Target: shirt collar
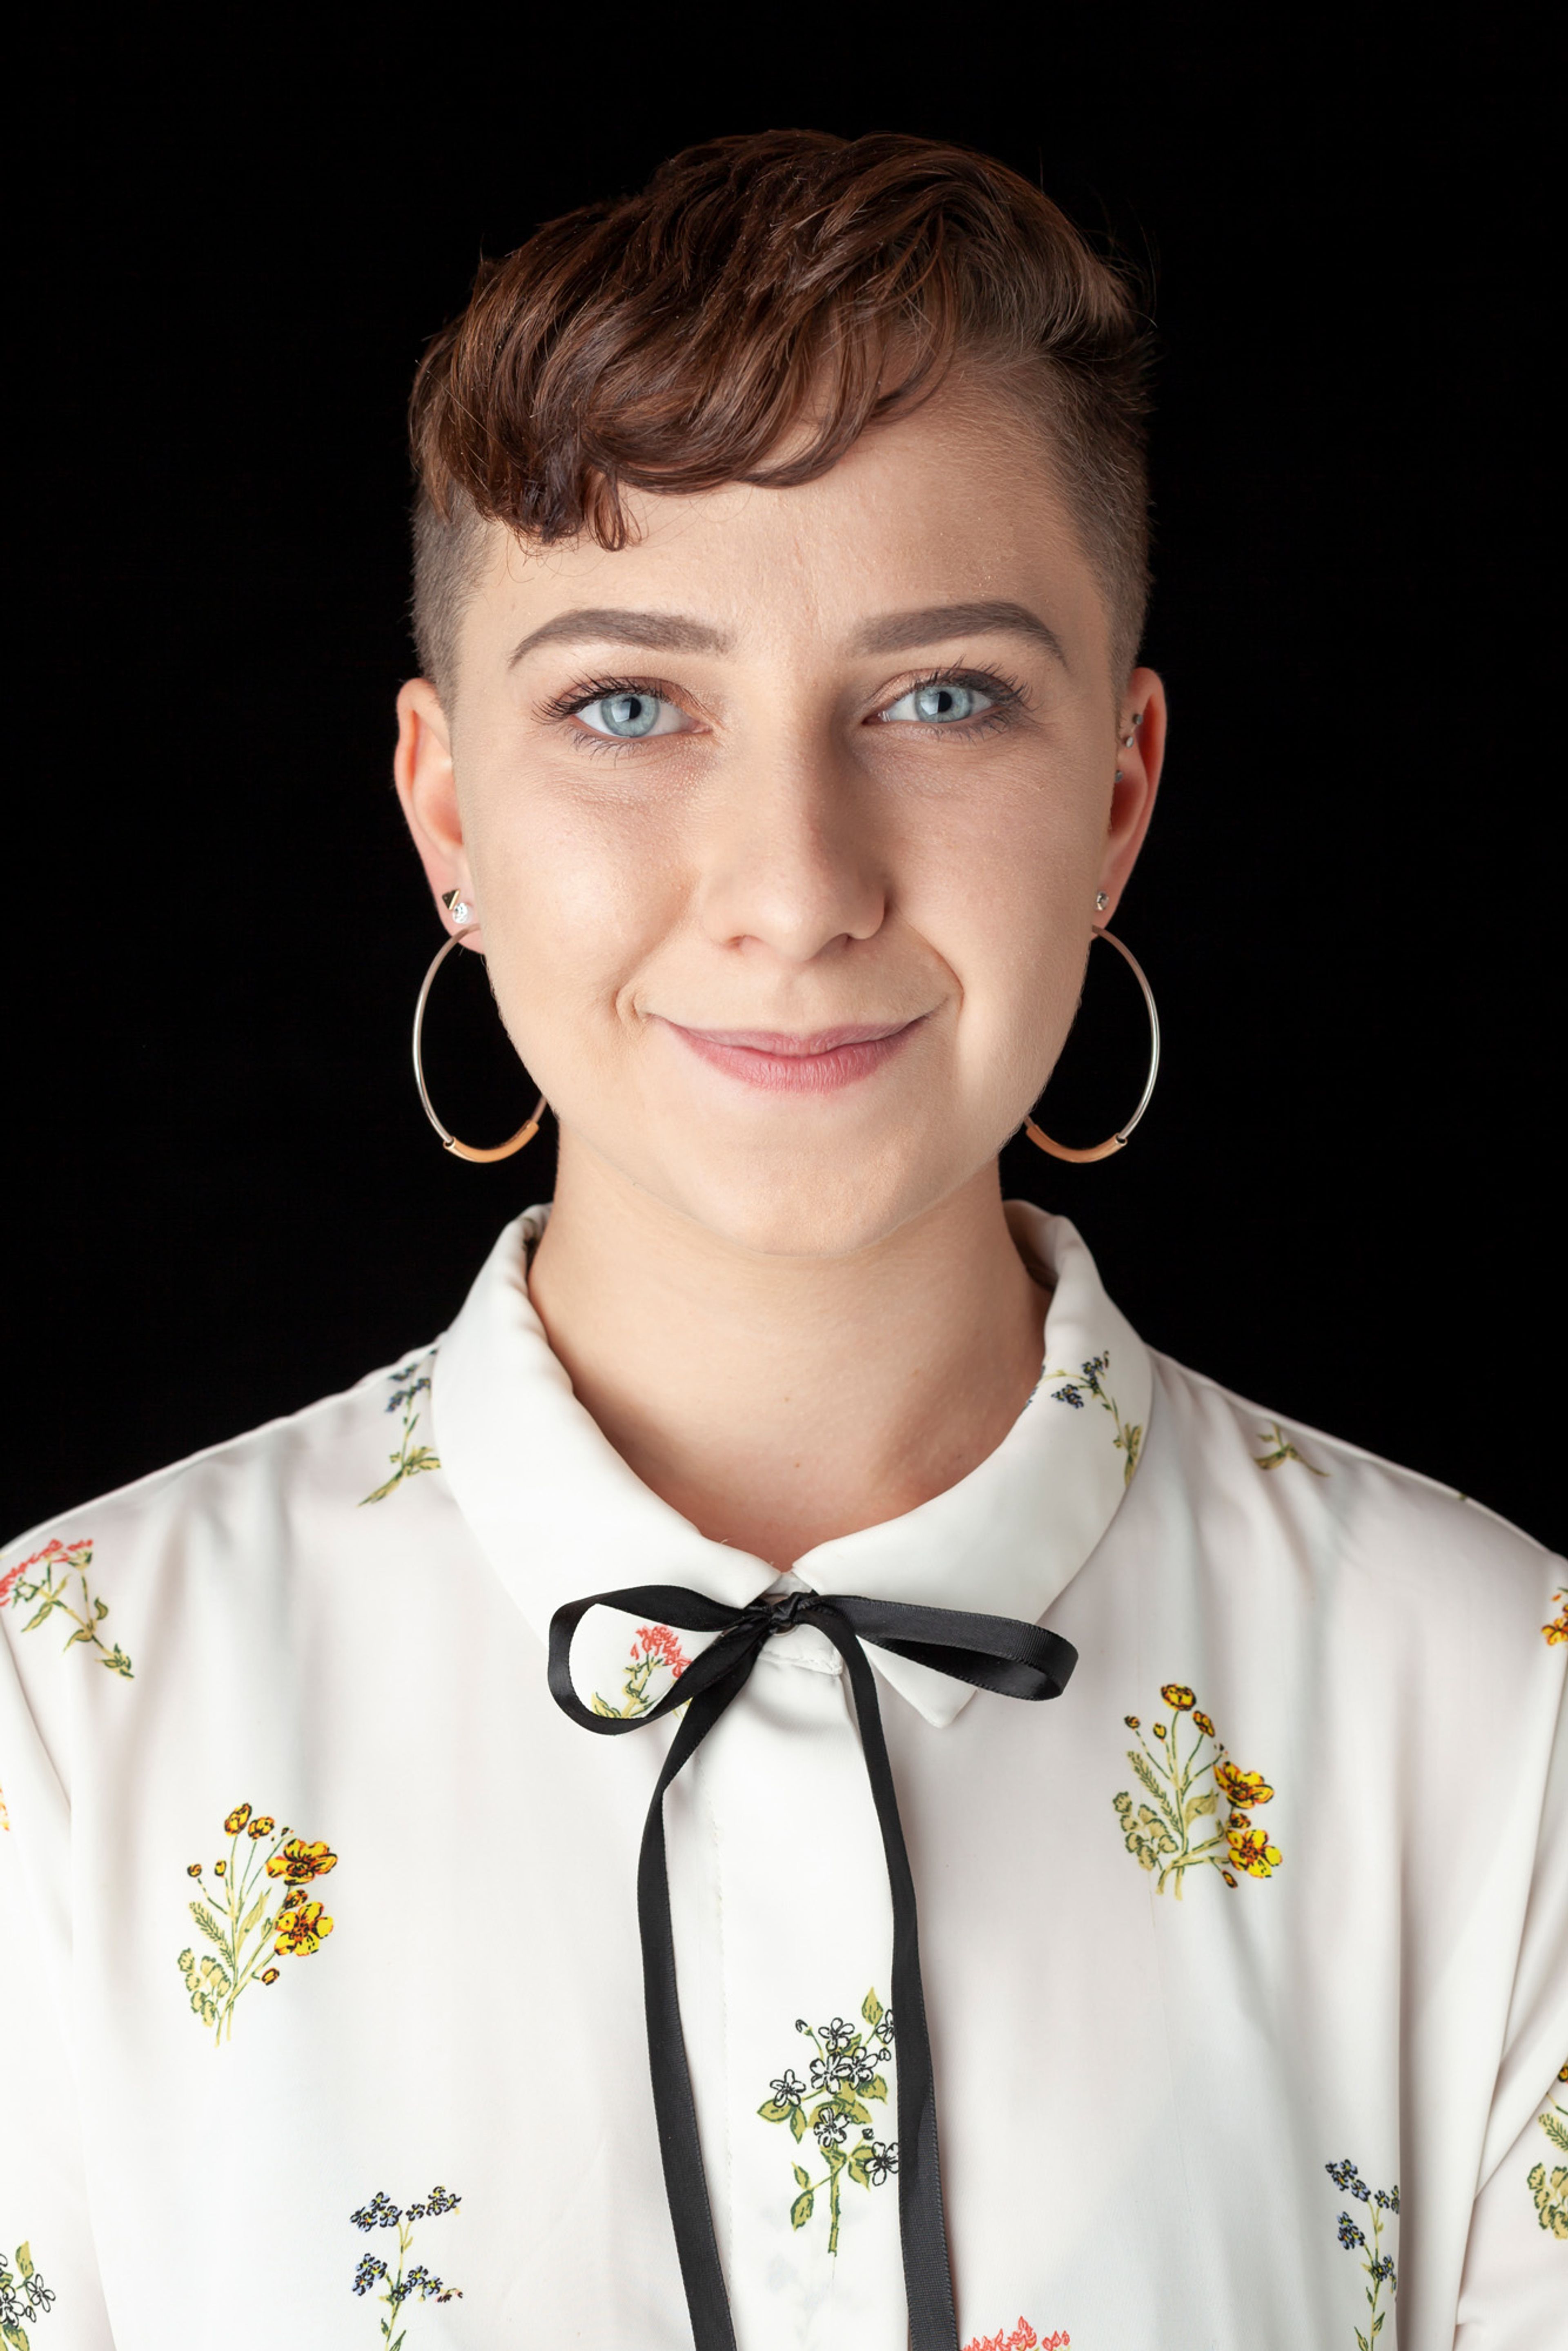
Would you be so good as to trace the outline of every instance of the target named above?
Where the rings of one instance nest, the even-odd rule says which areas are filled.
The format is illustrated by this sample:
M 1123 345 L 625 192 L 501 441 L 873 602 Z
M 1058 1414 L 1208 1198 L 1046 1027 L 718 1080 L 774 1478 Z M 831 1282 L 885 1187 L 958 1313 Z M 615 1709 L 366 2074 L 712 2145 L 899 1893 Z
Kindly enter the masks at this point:
M 1089 1250 L 1070 1221 L 1013 1201 L 1006 1210 L 1019 1251 L 1037 1259 L 1053 1283 L 1040 1381 L 1002 1444 L 957 1484 L 903 1516 L 819 1545 L 795 1562 L 794 1579 L 819 1591 L 962 1608 L 1038 1622 L 1096 1547 L 1113 1519 L 1136 1467 L 1149 1417 L 1152 1378 L 1147 1351 L 1103 1290 Z M 685 1584 L 739 1608 L 779 1582 L 769 1563 L 708 1539 L 636 1478 L 579 1402 L 528 1299 L 525 1262 L 549 1211 L 534 1207 L 505 1228 L 437 1355 L 431 1397 L 437 1450 L 463 1517 L 542 1644 L 557 1607 L 588 1593 L 645 1582 Z M 868 1653 L 883 1677 L 937 1727 L 951 1722 L 974 1693 L 969 1686 L 873 1647 Z

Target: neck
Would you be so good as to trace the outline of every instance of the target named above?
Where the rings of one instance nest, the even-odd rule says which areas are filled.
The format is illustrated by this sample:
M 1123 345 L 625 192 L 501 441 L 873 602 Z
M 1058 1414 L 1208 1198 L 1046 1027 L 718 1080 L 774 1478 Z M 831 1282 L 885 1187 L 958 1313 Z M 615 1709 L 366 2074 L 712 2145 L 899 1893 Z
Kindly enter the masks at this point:
M 579 1399 L 637 1476 L 706 1535 L 785 1568 L 820 1542 L 903 1514 L 958 1481 L 997 1447 L 1019 1416 L 1040 1374 L 1047 1296 L 1026 1270 L 1007 1226 L 994 1163 L 946 1199 L 872 1248 L 835 1259 L 766 1257 L 737 1248 L 636 1189 L 564 1135 L 554 1207 L 529 1273 L 530 1298 Z

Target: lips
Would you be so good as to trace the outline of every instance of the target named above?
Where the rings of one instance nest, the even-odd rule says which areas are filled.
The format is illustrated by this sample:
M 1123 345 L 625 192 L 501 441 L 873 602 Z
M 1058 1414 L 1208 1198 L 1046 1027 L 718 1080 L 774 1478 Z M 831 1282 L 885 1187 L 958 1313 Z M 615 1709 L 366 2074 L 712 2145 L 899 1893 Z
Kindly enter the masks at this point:
M 903 1022 L 844 1025 L 804 1034 L 762 1030 L 695 1029 L 667 1019 L 664 1023 L 684 1045 L 709 1065 L 743 1082 L 765 1091 L 806 1093 L 832 1092 L 873 1074 L 894 1057 L 924 1022 L 925 1015 Z

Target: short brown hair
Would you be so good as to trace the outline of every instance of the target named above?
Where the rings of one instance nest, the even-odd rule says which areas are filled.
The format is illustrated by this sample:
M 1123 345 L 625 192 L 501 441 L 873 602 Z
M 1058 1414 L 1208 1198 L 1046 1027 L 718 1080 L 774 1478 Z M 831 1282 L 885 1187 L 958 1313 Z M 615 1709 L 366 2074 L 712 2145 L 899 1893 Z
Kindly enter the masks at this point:
M 417 479 L 413 619 L 421 664 L 446 694 L 464 600 L 472 588 L 481 521 L 497 520 L 535 544 L 589 535 L 609 549 L 627 542 L 622 490 L 698 492 L 737 481 L 786 487 L 823 475 L 867 426 L 906 411 L 934 390 L 955 360 L 1002 382 L 1046 423 L 1056 471 L 1107 603 L 1119 686 L 1136 657 L 1147 593 L 1146 320 L 1125 272 L 1101 258 L 1046 196 L 998 162 L 952 145 L 892 133 L 846 141 L 817 131 L 778 131 L 708 141 L 666 162 L 640 195 L 578 210 L 545 225 L 505 259 L 482 265 L 467 308 L 430 344 L 413 387 L 410 423 Z

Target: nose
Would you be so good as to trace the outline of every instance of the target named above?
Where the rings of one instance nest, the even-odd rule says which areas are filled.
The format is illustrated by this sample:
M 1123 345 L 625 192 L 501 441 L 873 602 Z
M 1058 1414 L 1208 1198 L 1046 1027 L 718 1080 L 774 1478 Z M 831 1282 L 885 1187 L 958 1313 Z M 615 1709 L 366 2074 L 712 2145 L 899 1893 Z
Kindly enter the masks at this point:
M 801 966 L 837 946 L 870 938 L 880 929 L 887 913 L 886 872 L 858 781 L 824 753 L 815 758 L 804 753 L 745 763 L 705 826 L 698 906 L 704 930 L 720 946 L 765 948 L 788 964 Z

